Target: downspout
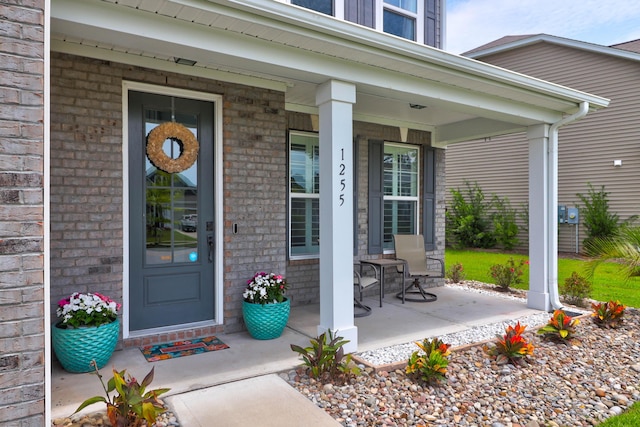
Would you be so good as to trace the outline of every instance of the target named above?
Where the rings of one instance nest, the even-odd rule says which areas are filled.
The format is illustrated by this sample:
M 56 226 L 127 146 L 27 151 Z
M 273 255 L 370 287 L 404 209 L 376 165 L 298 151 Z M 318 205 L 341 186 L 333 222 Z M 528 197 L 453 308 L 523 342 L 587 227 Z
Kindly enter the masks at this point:
M 558 132 L 559 128 L 582 118 L 588 113 L 589 107 L 589 103 L 585 101 L 580 103 L 579 111 L 556 122 L 550 126 L 549 137 L 549 149 L 550 153 L 549 158 L 550 163 L 549 168 L 550 177 L 548 193 L 549 201 L 548 205 L 550 211 L 548 215 L 548 219 L 553 219 L 549 227 L 549 239 L 548 264 L 549 268 L 548 289 L 551 306 L 555 309 L 559 309 L 564 308 L 559 299 L 558 284 L 558 267 L 557 263 L 558 255 L 558 162 Z

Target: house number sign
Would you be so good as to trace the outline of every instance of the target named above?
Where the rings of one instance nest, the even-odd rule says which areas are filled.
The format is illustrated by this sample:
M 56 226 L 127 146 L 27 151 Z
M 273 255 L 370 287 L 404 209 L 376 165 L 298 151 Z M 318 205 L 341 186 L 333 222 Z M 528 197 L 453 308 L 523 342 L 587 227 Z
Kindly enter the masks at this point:
M 346 168 L 344 156 L 344 148 L 339 149 L 341 153 L 340 164 L 338 165 L 339 185 L 340 188 L 339 193 L 339 206 L 343 206 L 345 202 L 345 196 L 344 192 L 346 188 Z

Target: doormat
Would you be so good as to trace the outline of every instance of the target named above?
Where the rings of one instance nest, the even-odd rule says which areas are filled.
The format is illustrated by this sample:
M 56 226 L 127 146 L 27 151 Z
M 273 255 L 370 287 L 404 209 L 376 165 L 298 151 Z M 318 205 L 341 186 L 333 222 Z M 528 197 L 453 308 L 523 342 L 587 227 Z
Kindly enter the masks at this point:
M 215 336 L 213 336 L 203 338 L 178 341 L 163 344 L 141 347 L 140 350 L 148 362 L 153 362 L 197 354 L 226 349 L 230 347 Z

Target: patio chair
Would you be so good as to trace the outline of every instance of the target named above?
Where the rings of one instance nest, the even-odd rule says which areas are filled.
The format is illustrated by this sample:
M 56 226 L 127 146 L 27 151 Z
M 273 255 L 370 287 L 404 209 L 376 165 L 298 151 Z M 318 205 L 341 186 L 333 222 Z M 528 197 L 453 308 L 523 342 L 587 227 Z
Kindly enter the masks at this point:
M 426 292 L 420 283 L 420 278 L 445 278 L 445 272 L 444 261 L 440 259 L 427 256 L 424 245 L 424 240 L 422 235 L 394 235 L 394 242 L 396 254 L 396 258 L 404 261 L 403 265 L 397 267 L 403 278 L 402 283 L 402 289 L 397 295 L 404 304 L 405 300 L 416 302 L 432 302 L 437 300 L 437 296 L 432 293 Z M 416 295 L 420 296 L 407 298 L 405 294 Z M 413 279 L 413 281 L 407 284 L 407 279 Z
M 364 290 L 376 284 L 381 284 L 379 277 L 378 269 L 373 265 L 369 264 L 362 264 L 357 261 L 354 265 L 354 290 L 354 307 L 364 310 L 356 313 L 354 311 L 354 317 L 363 317 L 371 314 L 371 307 L 368 306 L 362 303 Z M 356 296 L 355 291 L 357 289 L 359 293 L 359 300 Z M 382 298 L 382 289 L 380 289 L 380 298 Z

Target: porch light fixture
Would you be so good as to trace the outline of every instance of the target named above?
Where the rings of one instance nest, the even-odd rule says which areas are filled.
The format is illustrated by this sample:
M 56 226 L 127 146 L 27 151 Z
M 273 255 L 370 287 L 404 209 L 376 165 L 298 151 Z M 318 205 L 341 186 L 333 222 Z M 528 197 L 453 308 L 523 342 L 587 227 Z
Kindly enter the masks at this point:
M 192 66 L 194 66 L 197 62 L 198 61 L 182 58 L 174 58 L 175 63 L 183 65 Z
M 410 108 L 414 109 L 419 110 L 426 108 L 426 106 L 418 104 L 411 104 L 411 103 L 409 104 Z

